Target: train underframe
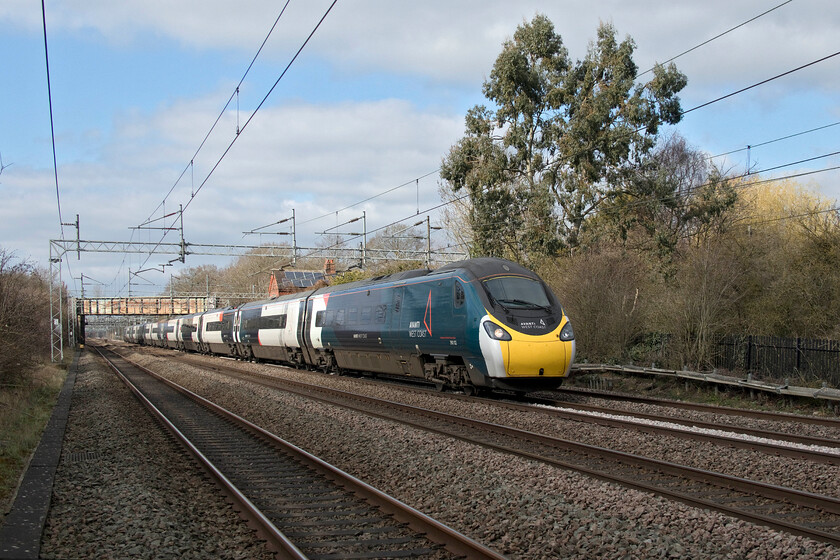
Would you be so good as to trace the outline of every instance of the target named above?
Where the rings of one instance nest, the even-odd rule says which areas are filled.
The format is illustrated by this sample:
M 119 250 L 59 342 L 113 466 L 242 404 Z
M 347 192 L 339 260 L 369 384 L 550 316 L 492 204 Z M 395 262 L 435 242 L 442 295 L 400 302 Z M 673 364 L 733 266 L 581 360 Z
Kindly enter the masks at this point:
M 310 350 L 310 361 L 306 360 L 302 349 L 289 347 L 255 347 L 249 344 L 233 343 L 193 343 L 190 348 L 183 344 L 178 345 L 177 350 L 230 356 L 240 360 L 257 362 L 264 361 L 278 362 L 297 367 L 307 367 L 327 373 L 357 372 L 363 374 L 383 375 L 401 378 L 409 377 L 426 381 L 440 390 L 449 389 L 462 390 L 469 395 L 494 390 L 500 390 L 520 393 L 558 388 L 562 383 L 564 378 L 556 377 L 494 378 L 486 375 L 477 368 L 465 362 L 462 356 L 454 355 L 404 354 L 399 353 L 341 350 L 329 348 Z

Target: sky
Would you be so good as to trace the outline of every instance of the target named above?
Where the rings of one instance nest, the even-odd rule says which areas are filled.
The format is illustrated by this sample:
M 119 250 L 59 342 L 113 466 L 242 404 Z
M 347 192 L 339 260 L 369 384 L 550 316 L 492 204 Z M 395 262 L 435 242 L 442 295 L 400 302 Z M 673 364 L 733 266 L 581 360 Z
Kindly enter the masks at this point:
M 775 169 L 766 177 L 815 172 L 796 179 L 831 200 L 840 200 L 840 172 L 823 170 L 839 166 L 840 125 L 840 61 L 837 31 L 840 27 L 840 7 L 835 0 L 708 0 L 704 2 L 664 0 L 523 1 L 495 0 L 354 0 L 296 0 L 284 1 L 156 0 L 45 0 L 45 16 L 33 0 L 4 0 L 0 5 L 0 248 L 38 266 L 48 267 L 51 240 L 76 238 L 75 219 L 79 214 L 81 240 L 157 243 L 164 231 L 135 228 L 151 220 L 151 226 L 171 225 L 175 217 L 161 218 L 183 207 L 185 241 L 198 244 L 247 245 L 288 240 L 288 236 L 242 234 L 295 215 L 298 246 L 311 248 L 325 240 L 319 233 L 365 214 L 368 232 L 403 219 L 410 226 L 440 204 L 438 169 L 449 148 L 463 136 L 466 111 L 485 101 L 481 88 L 503 46 L 518 26 L 540 13 L 550 18 L 574 61 L 583 58 L 600 22 L 607 22 L 636 43 L 634 59 L 641 72 L 697 46 L 673 61 L 689 80 L 680 96 L 683 109 L 690 109 L 818 60 L 827 59 L 686 114 L 680 124 L 667 128 L 710 156 L 733 152 L 714 161 L 734 171 Z M 154 269 L 132 277 L 132 294 L 155 293 L 184 268 L 226 262 L 191 254 L 184 264 L 162 267 L 174 255 L 64 254 L 61 278 L 74 295 L 127 296 L 130 270 Z M 53 166 L 49 96 L 52 100 L 57 168 Z M 50 78 L 47 82 L 43 19 L 46 23 Z M 288 223 L 262 231 L 289 232 Z M 178 232 L 169 232 L 164 241 L 178 243 Z M 263 41 L 264 47 L 235 93 Z M 708 43 L 703 43 L 741 24 L 745 24 Z

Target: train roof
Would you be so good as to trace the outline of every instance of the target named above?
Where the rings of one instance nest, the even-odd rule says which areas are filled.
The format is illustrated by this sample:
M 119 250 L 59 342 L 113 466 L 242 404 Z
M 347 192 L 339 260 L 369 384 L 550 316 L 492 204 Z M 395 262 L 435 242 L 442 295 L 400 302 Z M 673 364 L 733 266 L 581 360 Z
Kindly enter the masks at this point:
M 505 259 L 489 257 L 485 257 L 466 260 L 448 264 L 436 270 L 433 274 L 440 274 L 462 269 L 467 271 L 476 278 L 480 279 L 498 275 L 515 274 L 521 275 L 533 278 L 537 276 L 534 272 L 517 263 Z
M 429 275 L 432 271 L 428 269 L 418 269 L 416 270 L 403 271 L 387 275 L 384 275 L 349 283 L 333 285 L 318 289 L 315 293 L 320 294 L 359 288 L 386 283 L 390 283 L 413 278 L 421 277 Z
M 514 262 L 504 259 L 487 257 L 464 260 L 448 264 L 435 270 L 421 269 L 399 272 L 388 275 L 384 275 L 350 283 L 333 285 L 318 289 L 314 293 L 320 294 L 362 288 L 369 286 L 396 282 L 423 277 L 456 273 L 460 271 L 465 271 L 473 278 L 480 280 L 484 278 L 501 275 L 515 274 L 533 278 L 538 277 L 534 272 Z
M 291 294 L 286 294 L 267 299 L 247 302 L 240 305 L 214 309 L 175 318 L 182 318 L 210 313 L 228 312 L 237 309 L 248 309 L 261 306 L 265 304 L 287 300 L 295 300 L 308 297 L 316 293 L 321 294 L 360 288 L 367 286 L 397 282 L 421 277 L 454 273 L 464 270 L 472 277 L 479 280 L 493 276 L 513 274 L 536 278 L 536 274 L 528 269 L 512 261 L 504 259 L 488 257 L 463 260 L 445 265 L 435 270 L 421 269 L 405 271 L 379 276 L 350 283 L 333 285 L 313 290 L 307 290 Z M 168 319 L 159 322 L 167 323 Z

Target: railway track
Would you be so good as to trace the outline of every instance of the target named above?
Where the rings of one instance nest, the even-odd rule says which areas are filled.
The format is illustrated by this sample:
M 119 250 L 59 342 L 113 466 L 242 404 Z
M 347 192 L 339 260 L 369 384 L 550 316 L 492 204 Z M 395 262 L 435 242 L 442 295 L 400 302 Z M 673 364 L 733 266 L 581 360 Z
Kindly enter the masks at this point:
M 811 416 L 760 410 L 754 410 L 665 399 L 573 388 L 562 387 L 555 390 L 556 393 L 579 397 L 584 397 L 644 404 L 667 408 L 673 408 L 722 415 L 782 422 L 796 422 L 840 429 L 840 418 Z M 567 400 L 546 399 L 551 402 L 561 402 L 568 405 Z
M 840 500 L 829 497 L 611 450 L 466 418 L 313 385 L 284 380 L 273 376 L 244 371 L 237 367 L 221 364 L 210 366 L 201 363 L 202 368 L 220 371 L 254 382 L 378 417 L 384 418 L 505 452 L 511 453 L 674 499 L 691 505 L 723 512 L 741 519 L 840 546 Z
M 608 407 L 565 402 L 552 399 L 542 399 L 524 398 L 525 404 L 492 400 L 499 406 L 511 409 L 539 412 L 563 419 L 589 422 L 605 426 L 635 429 L 641 431 L 727 445 L 733 447 L 755 450 L 773 455 L 783 456 L 835 465 L 840 465 L 840 439 L 835 439 L 745 427 L 728 424 L 680 418 L 668 415 L 623 411 Z
M 265 431 L 108 350 L 97 348 L 108 364 L 162 424 L 166 426 L 218 482 L 261 537 L 266 539 L 282 558 L 361 558 L 406 557 L 437 559 L 458 557 L 498 559 L 502 556 Z
M 716 422 L 707 422 L 676 417 L 671 415 L 622 411 L 615 408 L 570 402 L 556 399 L 512 396 L 503 400 L 447 393 L 436 393 L 441 398 L 474 402 L 478 401 L 502 408 L 548 415 L 552 417 L 650 433 L 658 434 L 758 451 L 771 455 L 782 456 L 840 466 L 840 440 L 786 432 L 751 428 Z M 776 414 L 767 412 L 763 418 L 790 422 L 809 417 Z M 405 391 L 427 393 L 434 391 L 419 387 L 415 384 L 401 384 Z M 212 367 L 179 354 L 174 358 L 201 367 Z M 817 419 L 829 422 L 819 424 L 835 427 L 831 419 Z M 703 412 L 714 412 L 715 407 L 704 407 Z M 361 382 L 377 384 L 381 382 L 360 379 Z M 173 354 L 165 353 L 159 356 L 172 358 Z M 835 421 L 837 427 L 840 431 L 840 421 Z

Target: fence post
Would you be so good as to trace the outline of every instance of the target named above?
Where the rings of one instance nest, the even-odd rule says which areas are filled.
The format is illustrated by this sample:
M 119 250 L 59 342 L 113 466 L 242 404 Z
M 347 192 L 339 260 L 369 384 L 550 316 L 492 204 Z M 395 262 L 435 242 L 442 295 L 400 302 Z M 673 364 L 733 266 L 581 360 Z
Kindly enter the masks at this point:
M 797 337 L 796 340 L 796 345 L 795 349 L 796 355 L 796 371 L 801 374 L 801 338 Z
M 751 372 L 751 361 L 752 339 L 752 335 L 747 335 L 747 345 L 745 353 L 745 369 L 747 372 Z

